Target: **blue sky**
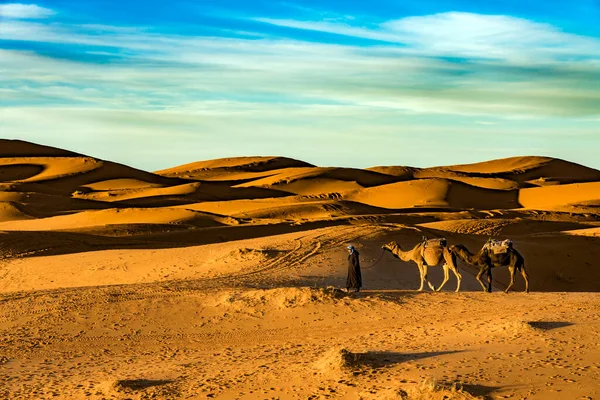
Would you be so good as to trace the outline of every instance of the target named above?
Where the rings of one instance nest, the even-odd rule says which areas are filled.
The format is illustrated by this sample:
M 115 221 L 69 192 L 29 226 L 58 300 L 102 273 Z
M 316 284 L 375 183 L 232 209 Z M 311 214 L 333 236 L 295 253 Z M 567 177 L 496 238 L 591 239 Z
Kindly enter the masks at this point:
M 54 0 L 23 4 L 0 1 L 0 136 L 62 147 L 152 171 L 197 160 L 244 155 L 283 155 L 322 165 L 365 167 L 376 165 L 429 166 L 472 162 L 519 155 L 549 155 L 600 168 L 600 1 L 595 0 L 555 1 L 449 1 L 330 0 L 326 1 L 168 1 Z

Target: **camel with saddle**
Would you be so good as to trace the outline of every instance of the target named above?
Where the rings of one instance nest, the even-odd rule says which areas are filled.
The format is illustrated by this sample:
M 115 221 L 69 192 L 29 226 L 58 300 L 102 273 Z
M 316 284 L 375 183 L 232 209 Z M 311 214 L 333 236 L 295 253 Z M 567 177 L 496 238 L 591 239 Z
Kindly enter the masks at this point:
M 528 275 L 525 268 L 524 259 L 520 253 L 514 248 L 511 240 L 498 241 L 490 238 L 476 255 L 472 253 L 463 245 L 454 245 L 450 246 L 449 250 L 460 259 L 468 264 L 479 268 L 479 272 L 476 277 L 485 292 L 492 292 L 492 269 L 498 267 L 508 267 L 510 274 L 510 282 L 505 291 L 506 294 L 515 283 L 515 271 L 520 272 L 525 280 L 525 292 L 529 292 L 529 282 Z M 487 274 L 487 289 L 481 278 L 483 274 Z
M 456 256 L 448 249 L 446 238 L 428 239 L 424 236 L 422 242 L 417 244 L 414 248 L 404 251 L 397 242 L 393 241 L 382 246 L 383 249 L 391 252 L 395 257 L 407 262 L 414 261 L 419 269 L 420 277 L 420 284 L 419 291 L 423 291 L 424 282 L 426 282 L 430 289 L 434 291 L 440 291 L 449 279 L 449 270 L 452 270 L 457 280 L 456 293 L 460 290 L 461 281 L 462 277 L 457 268 Z M 428 267 L 440 266 L 442 266 L 444 273 L 444 277 L 443 281 L 437 289 L 429 282 L 428 275 Z

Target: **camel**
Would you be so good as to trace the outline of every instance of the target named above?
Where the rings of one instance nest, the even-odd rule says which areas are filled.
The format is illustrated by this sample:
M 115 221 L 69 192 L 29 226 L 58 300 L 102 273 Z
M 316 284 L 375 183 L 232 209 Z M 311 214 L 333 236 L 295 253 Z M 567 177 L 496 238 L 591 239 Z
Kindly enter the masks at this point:
M 466 263 L 479 268 L 480 270 L 476 277 L 485 292 L 492 292 L 492 268 L 507 266 L 510 273 L 510 282 L 505 291 L 506 294 L 515 283 L 515 270 L 521 272 L 525 282 L 525 292 L 529 293 L 529 282 L 528 275 L 525 269 L 524 259 L 520 253 L 510 246 L 504 253 L 494 253 L 490 248 L 487 242 L 477 254 L 473 254 L 463 245 L 452 245 L 449 250 Z M 487 289 L 481 278 L 485 272 L 487 275 L 488 286 Z
M 456 258 L 445 245 L 445 241 L 442 245 L 437 240 L 438 244 L 427 248 L 427 241 L 425 240 L 418 244 L 412 249 L 407 251 L 403 251 L 397 242 L 393 241 L 382 246 L 383 249 L 391 252 L 395 257 L 407 262 L 412 261 L 416 263 L 420 274 L 420 286 L 419 291 L 423 290 L 425 280 L 432 291 L 440 291 L 449 279 L 449 268 L 453 272 L 457 280 L 457 284 L 456 293 L 460 290 L 462 276 L 457 269 Z M 444 271 L 444 280 L 437 289 L 428 281 L 428 267 L 441 265 Z

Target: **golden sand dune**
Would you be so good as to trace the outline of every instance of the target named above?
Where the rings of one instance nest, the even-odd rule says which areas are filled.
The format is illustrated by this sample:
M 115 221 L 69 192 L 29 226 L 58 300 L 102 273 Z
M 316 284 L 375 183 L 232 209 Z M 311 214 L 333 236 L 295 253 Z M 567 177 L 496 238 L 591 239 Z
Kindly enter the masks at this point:
M 18 179 L 8 179 L 3 182 L 13 182 L 15 191 L 39 191 L 43 193 L 53 192 L 68 195 L 86 185 L 115 179 L 138 180 L 156 184 L 168 185 L 183 183 L 184 181 L 163 177 L 122 165 L 52 148 L 19 141 L 0 140 L 0 176 Z
M 19 203 L 11 201 L 0 201 L 0 222 L 29 219 L 33 218 L 22 211 L 22 207 Z
M 502 178 L 511 179 L 521 184 L 531 180 L 536 180 L 555 181 L 560 183 L 600 181 L 600 171 L 567 161 L 548 157 L 528 157 L 516 157 L 471 164 L 460 165 L 445 167 L 443 168 L 453 171 L 480 174 L 495 174 Z
M 419 226 L 437 230 L 462 234 L 466 234 L 483 235 L 493 237 L 499 236 L 516 238 L 517 237 L 550 232 L 558 232 L 579 230 L 591 227 L 583 223 L 575 222 L 532 220 L 520 218 L 511 219 L 499 218 L 492 219 L 476 219 L 458 220 L 440 221 L 421 224 Z
M 415 178 L 422 179 L 430 179 L 432 178 L 445 179 L 453 181 L 460 182 L 470 185 L 487 189 L 500 190 L 512 190 L 519 189 L 520 185 L 518 182 L 511 179 L 500 178 L 496 177 L 490 177 L 474 176 L 474 174 L 470 174 L 440 169 L 424 169 L 414 173 Z
M 0 332 L 2 336 L 0 398 L 115 398 L 219 398 L 474 399 L 525 398 L 529 399 L 598 398 L 600 369 L 598 360 L 600 269 L 596 268 L 600 254 L 600 172 L 570 162 L 544 157 L 520 157 L 467 165 L 427 168 L 390 166 L 367 169 L 323 168 L 284 157 L 246 157 L 197 162 L 154 174 L 87 156 L 19 141 L 0 141 Z M 416 263 L 403 261 L 381 248 L 392 240 L 407 250 L 422 242 L 423 237 L 444 237 L 450 245 L 459 244 L 476 253 L 489 238 L 512 239 L 529 275 L 531 293 L 500 293 L 511 280 L 507 266 L 493 267 L 493 293 L 484 293 L 475 276 L 480 268 L 457 260 L 462 279 L 458 294 L 454 275 L 441 287 L 444 277 L 441 266 L 428 266 L 427 279 L 439 292 L 417 292 L 421 279 Z M 359 249 L 364 289 L 358 294 L 345 294 L 348 244 Z M 524 291 L 524 280 L 519 273 L 513 291 Z
M 600 182 L 589 182 L 587 183 L 578 183 L 537 188 L 524 189 L 519 192 L 519 202 L 523 207 L 542 210 L 571 210 L 579 206 L 581 208 L 594 208 L 598 209 L 600 206 Z
M 519 171 L 526 171 L 538 168 L 556 159 L 548 157 L 525 156 L 523 157 L 514 157 L 475 163 L 455 165 L 445 167 L 441 167 L 453 171 L 472 173 L 492 174 L 493 173 L 511 173 Z
M 7 167 L 13 167 L 15 172 L 21 172 L 18 167 L 22 166 L 23 170 L 31 171 L 35 168 L 39 168 L 38 172 L 26 178 L 18 180 L 7 180 L 15 182 L 36 182 L 54 180 L 80 174 L 84 174 L 102 166 L 102 162 L 89 157 L 23 157 L 21 158 L 0 158 L 0 168 Z
M 345 192 L 361 188 L 386 184 L 399 181 L 397 177 L 376 172 L 365 170 L 346 168 L 328 168 L 307 167 L 303 168 L 288 168 L 277 171 L 277 173 L 260 179 L 254 180 L 238 185 L 238 187 L 245 187 L 256 186 L 273 188 L 296 194 L 308 195 Z
M 183 224 L 201 227 L 220 226 L 223 220 L 234 221 L 233 219 L 180 208 L 139 208 L 135 209 L 129 208 L 116 208 L 118 209 L 96 210 L 84 211 L 68 215 L 34 219 L 26 221 L 12 221 L 0 223 L 0 230 L 42 231 L 51 230 L 76 230 L 82 228 L 115 225 L 148 224 Z
M 595 227 L 593 228 L 589 228 L 579 229 L 569 230 L 561 233 L 568 235 L 584 236 L 593 237 L 599 237 L 600 239 L 600 227 Z
M 162 175 L 172 177 L 180 177 L 192 179 L 205 179 L 216 178 L 224 181 L 227 174 L 254 173 L 259 173 L 288 168 L 293 168 L 312 167 L 312 165 L 305 162 L 283 157 L 235 157 L 233 158 L 225 158 L 191 163 L 176 167 L 158 171 L 156 173 Z M 231 180 L 237 180 L 238 178 Z
M 443 179 L 419 179 L 374 187 L 360 190 L 345 197 L 349 199 L 373 206 L 387 208 L 424 207 L 441 207 L 487 209 L 493 209 L 502 208 L 509 209 L 518 207 L 516 191 L 492 190 Z
M 237 200 L 221 202 L 209 202 L 199 203 L 183 206 L 188 208 L 231 216 L 239 218 L 272 219 L 276 220 L 293 221 L 320 220 L 355 215 L 365 215 L 384 214 L 390 211 L 360 203 L 342 200 L 326 199 L 317 199 L 309 197 L 287 197 L 282 199 Z
M 154 183 L 135 179 L 112 179 L 110 180 L 102 181 L 88 184 L 83 186 L 83 188 L 87 188 L 93 191 L 111 191 L 136 189 L 140 189 L 157 188 L 164 187 L 164 185 Z

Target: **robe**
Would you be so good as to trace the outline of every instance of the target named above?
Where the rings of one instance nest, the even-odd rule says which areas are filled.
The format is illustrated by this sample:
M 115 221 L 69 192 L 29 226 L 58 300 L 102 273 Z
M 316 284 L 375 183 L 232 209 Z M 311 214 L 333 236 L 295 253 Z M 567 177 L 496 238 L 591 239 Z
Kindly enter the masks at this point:
M 348 273 L 346 285 L 347 289 L 360 289 L 362 286 L 362 279 L 360 267 L 359 255 L 358 251 L 354 250 L 348 257 Z

